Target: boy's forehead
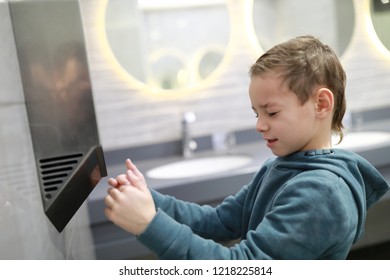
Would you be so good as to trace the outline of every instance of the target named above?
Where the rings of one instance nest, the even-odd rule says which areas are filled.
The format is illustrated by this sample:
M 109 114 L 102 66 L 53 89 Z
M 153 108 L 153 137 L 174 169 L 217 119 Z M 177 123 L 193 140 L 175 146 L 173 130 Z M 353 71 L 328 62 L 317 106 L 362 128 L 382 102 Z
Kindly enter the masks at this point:
M 256 75 L 251 78 L 249 88 L 249 93 L 255 95 L 259 97 L 269 97 L 284 94 L 290 91 L 287 85 L 282 77 L 273 75 Z M 274 103 L 269 101 L 265 102 L 264 101 L 264 105 Z
M 270 101 L 264 104 L 259 104 L 259 107 L 266 109 L 269 108 L 274 107 L 279 105 L 279 102 L 275 101 Z
M 284 76 L 277 72 L 273 71 L 268 71 L 262 73 L 251 76 L 250 83 L 260 86 L 260 85 L 264 87 L 271 87 L 269 86 L 281 88 L 286 86 L 286 80 Z
M 266 109 L 278 107 L 289 106 L 291 102 L 298 102 L 298 98 L 296 94 L 291 90 L 289 88 L 287 84 L 282 77 L 273 75 L 269 76 L 268 75 L 264 76 L 262 75 L 260 76 L 253 76 L 250 83 L 249 90 L 249 94 L 252 104 L 252 106 L 261 109 Z

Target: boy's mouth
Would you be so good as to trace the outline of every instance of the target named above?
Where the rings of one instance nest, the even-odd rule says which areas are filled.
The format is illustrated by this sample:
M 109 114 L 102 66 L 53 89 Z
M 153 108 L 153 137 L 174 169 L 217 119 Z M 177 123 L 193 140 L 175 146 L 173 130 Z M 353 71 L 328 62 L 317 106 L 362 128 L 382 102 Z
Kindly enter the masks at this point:
M 265 139 L 267 143 L 267 145 L 270 149 L 272 147 L 274 143 L 278 141 L 278 139 Z
M 265 139 L 267 138 L 263 139 L 268 143 L 272 143 L 278 140 L 276 139 Z

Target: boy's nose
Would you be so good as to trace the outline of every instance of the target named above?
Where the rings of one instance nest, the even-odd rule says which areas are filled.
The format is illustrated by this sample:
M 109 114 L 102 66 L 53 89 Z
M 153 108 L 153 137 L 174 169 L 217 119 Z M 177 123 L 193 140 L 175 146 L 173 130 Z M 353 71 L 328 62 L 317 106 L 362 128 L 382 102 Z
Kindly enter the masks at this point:
M 260 118 L 257 119 L 256 127 L 256 131 L 261 133 L 268 130 L 269 128 L 269 124 L 268 126 L 267 122 Z

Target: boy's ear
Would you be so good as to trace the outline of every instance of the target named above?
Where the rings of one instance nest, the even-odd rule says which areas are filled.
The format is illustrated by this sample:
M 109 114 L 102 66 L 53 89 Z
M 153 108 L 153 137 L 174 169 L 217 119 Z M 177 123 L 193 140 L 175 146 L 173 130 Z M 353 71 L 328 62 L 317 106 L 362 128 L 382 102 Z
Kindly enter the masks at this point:
M 316 93 L 315 96 L 316 100 L 316 113 L 318 117 L 324 117 L 328 115 L 333 113 L 334 103 L 334 96 L 332 92 L 332 91 L 327 88 L 319 88 Z

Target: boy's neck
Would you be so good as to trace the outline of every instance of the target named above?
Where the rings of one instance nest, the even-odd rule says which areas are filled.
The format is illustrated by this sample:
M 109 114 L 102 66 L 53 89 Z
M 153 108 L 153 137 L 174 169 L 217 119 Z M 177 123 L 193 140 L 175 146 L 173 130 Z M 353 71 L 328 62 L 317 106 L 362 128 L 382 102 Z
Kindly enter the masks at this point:
M 318 132 L 315 134 L 315 138 L 306 146 L 301 149 L 301 151 L 317 150 L 330 149 L 332 148 L 332 134 L 331 129 L 318 129 Z

